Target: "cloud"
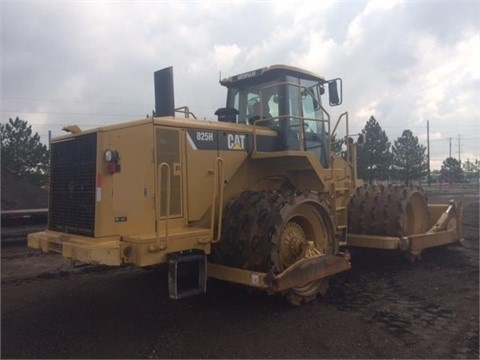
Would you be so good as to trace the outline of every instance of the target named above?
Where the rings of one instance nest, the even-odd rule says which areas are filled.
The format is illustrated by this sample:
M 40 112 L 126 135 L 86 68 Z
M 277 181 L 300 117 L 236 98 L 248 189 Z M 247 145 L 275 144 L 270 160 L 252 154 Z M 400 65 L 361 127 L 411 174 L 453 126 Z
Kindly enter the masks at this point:
M 426 133 L 426 120 L 430 121 L 431 134 L 438 134 L 431 147 L 433 157 L 439 161 L 448 155 L 450 138 L 464 137 L 463 151 L 471 157 L 479 157 L 479 85 L 480 79 L 479 3 L 466 1 L 430 1 L 426 2 L 394 1 L 250 2 L 246 1 L 208 2 L 2 2 L 2 121 L 19 114 L 33 124 L 43 137 L 51 130 L 57 135 L 64 123 L 90 127 L 140 118 L 151 112 L 154 106 L 153 71 L 169 66 L 174 66 L 176 105 L 187 105 L 200 118 L 214 119 L 213 112 L 225 103 L 225 90 L 218 83 L 219 72 L 225 77 L 273 64 L 284 64 L 302 67 L 329 78 L 342 77 L 344 104 L 330 111 L 335 116 L 349 110 L 352 132 L 358 132 L 373 114 L 393 142 L 407 127 L 423 140 Z
M 220 68 L 224 67 L 229 68 L 234 64 L 237 57 L 240 54 L 241 50 L 239 46 L 235 44 L 229 45 L 214 45 L 214 56 L 216 63 Z

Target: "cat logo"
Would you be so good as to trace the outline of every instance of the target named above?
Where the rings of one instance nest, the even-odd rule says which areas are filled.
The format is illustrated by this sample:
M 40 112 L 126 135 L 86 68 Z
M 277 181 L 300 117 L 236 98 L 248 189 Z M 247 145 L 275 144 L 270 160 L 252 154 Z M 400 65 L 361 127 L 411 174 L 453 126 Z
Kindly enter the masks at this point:
M 228 149 L 233 150 L 245 150 L 245 135 L 241 135 L 235 134 L 237 135 L 232 134 L 228 134 L 227 137 L 227 143 Z

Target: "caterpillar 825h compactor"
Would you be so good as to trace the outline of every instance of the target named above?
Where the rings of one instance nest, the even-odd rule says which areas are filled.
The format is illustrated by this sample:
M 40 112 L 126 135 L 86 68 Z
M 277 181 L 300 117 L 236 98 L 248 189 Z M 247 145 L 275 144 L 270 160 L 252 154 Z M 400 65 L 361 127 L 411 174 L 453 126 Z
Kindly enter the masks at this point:
M 83 262 L 116 266 L 132 264 L 142 267 L 168 263 L 170 298 L 179 298 L 205 291 L 207 276 L 283 294 L 293 305 L 308 301 L 328 289 L 328 277 L 351 268 L 348 253 L 340 251 L 347 245 L 404 250 L 414 258 L 424 248 L 461 240 L 459 204 L 429 207 L 419 190 L 391 188 L 365 188 L 357 177 L 355 149 L 362 136 L 349 137 L 348 112 L 333 122 L 326 108 L 342 103 L 342 79 L 326 80 L 320 76 L 297 68 L 277 65 L 245 73 L 222 80 L 220 84 L 228 88 L 226 106 L 216 111 L 217 121 L 197 120 L 187 107 L 175 108 L 173 92 L 173 69 L 168 68 L 155 72 L 156 111 L 154 117 L 83 131 L 76 126 L 65 128 L 71 133 L 51 141 L 51 164 L 48 230 L 28 235 L 28 246 Z M 332 156 L 332 140 L 340 123 L 346 135 L 343 156 Z M 183 283 L 178 274 L 190 268 L 194 270 L 196 281 Z M 347 232 L 349 222 L 355 234 Z

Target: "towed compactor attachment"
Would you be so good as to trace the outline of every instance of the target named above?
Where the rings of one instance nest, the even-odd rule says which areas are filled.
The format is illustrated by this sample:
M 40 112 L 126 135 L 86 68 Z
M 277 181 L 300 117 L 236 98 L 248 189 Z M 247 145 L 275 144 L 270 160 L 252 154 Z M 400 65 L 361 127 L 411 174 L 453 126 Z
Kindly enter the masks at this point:
M 462 221 L 463 209 L 462 203 L 451 200 L 448 204 L 427 204 L 425 197 L 420 189 L 394 186 L 381 187 L 373 187 L 358 188 L 350 203 L 349 210 L 350 231 L 347 235 L 347 245 L 350 246 L 377 249 L 398 250 L 405 252 L 409 260 L 414 262 L 420 258 L 423 249 L 444 245 L 456 243 L 463 245 Z

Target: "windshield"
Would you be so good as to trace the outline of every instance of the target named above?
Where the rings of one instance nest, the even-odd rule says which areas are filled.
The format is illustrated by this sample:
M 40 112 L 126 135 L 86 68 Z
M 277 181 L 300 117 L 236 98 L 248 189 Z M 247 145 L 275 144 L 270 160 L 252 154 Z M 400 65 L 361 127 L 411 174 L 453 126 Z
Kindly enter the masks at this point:
M 291 76 L 286 76 L 273 81 L 260 84 L 254 84 L 240 88 L 229 87 L 227 107 L 238 109 L 237 123 L 265 126 L 278 131 L 279 135 L 279 141 L 276 147 L 277 150 L 310 150 L 315 152 L 323 164 L 326 164 L 327 144 L 323 109 L 321 105 L 321 96 L 324 92 L 323 86 L 319 81 L 307 80 Z
M 265 118 L 276 117 L 288 115 L 305 118 L 311 131 L 316 132 L 317 126 L 317 122 L 311 119 L 323 119 L 323 113 L 321 110 L 321 104 L 320 93 L 321 85 L 312 81 L 308 81 L 297 79 L 291 79 L 295 81 L 290 83 L 282 82 L 271 82 L 266 84 L 256 85 L 240 88 L 230 88 L 227 107 L 234 108 L 239 111 L 238 118 L 238 123 L 253 123 L 252 118 L 260 117 Z

